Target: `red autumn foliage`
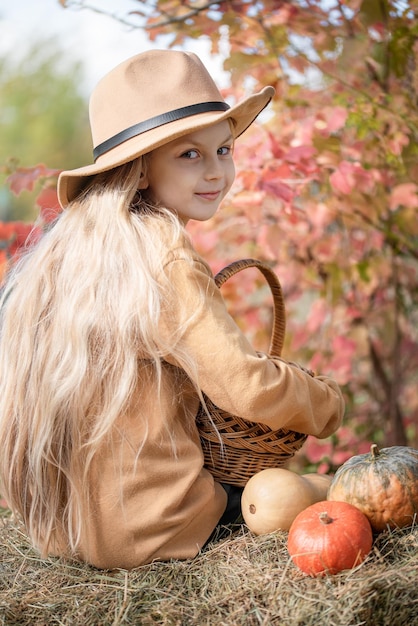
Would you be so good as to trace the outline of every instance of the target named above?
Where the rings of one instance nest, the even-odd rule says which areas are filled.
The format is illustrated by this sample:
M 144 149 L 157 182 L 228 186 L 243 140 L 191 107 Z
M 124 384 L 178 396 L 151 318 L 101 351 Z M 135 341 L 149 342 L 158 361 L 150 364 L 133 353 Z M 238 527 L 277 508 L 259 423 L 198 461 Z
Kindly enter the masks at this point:
M 287 313 L 287 337 L 283 356 L 335 377 L 343 388 L 347 403 L 345 426 L 322 446 L 310 437 L 297 460 L 327 472 L 374 440 L 385 445 L 418 445 L 418 390 L 415 382 L 418 374 L 417 304 L 418 288 L 418 157 L 418 49 L 412 8 L 401 12 L 393 0 L 382 4 L 376 0 L 340 1 L 331 8 L 319 0 L 310 0 L 308 12 L 297 2 L 258 1 L 196 5 L 184 22 L 184 2 L 144 1 L 134 18 L 146 29 L 152 41 L 171 33 L 173 46 L 204 35 L 212 41 L 212 53 L 217 53 L 228 39 L 229 52 L 224 64 L 231 73 L 231 84 L 224 93 L 231 100 L 242 97 L 244 82 L 275 85 L 277 95 L 265 116 L 238 141 L 235 150 L 238 174 L 234 187 L 219 213 L 210 222 L 189 225 L 195 244 L 210 263 L 214 272 L 236 258 L 257 257 L 269 261 L 279 276 L 284 291 Z M 271 302 L 263 279 L 248 272 L 223 291 L 232 312 L 256 346 L 266 350 L 269 342 Z M 18 171 L 8 180 L 14 190 L 30 189 L 38 177 L 46 187 L 38 200 L 44 222 L 54 218 L 57 207 L 52 181 L 56 172 L 42 165 Z M 0 238 L 0 271 L 17 241 L 6 224 Z

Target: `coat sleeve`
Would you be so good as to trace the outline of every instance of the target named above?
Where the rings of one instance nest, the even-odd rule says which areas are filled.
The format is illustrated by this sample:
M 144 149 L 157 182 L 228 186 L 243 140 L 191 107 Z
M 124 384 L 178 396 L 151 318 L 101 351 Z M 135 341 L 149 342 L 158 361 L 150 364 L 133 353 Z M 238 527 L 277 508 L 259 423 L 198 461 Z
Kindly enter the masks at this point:
M 170 302 L 161 315 L 160 328 L 165 345 L 169 345 L 178 329 L 182 329 L 175 339 L 176 349 L 173 353 L 187 355 L 196 365 L 195 373 L 191 375 L 198 387 L 220 408 L 249 421 L 267 424 L 271 429 L 285 428 L 322 438 L 329 436 L 340 426 L 344 411 L 344 400 L 336 382 L 324 376 L 313 377 L 304 371 L 280 359 L 275 359 L 256 352 L 228 312 L 225 303 L 208 266 L 197 257 L 193 262 L 180 256 L 167 263 L 165 270 L 172 288 Z M 177 358 L 167 353 L 166 360 L 174 365 L 183 366 Z

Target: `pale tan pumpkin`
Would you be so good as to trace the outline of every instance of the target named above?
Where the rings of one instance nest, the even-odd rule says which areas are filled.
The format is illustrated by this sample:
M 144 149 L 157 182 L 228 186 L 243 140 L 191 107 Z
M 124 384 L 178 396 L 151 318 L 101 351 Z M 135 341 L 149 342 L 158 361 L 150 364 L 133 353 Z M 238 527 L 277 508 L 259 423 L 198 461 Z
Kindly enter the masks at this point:
M 250 478 L 243 491 L 241 504 L 244 521 L 250 530 L 256 535 L 267 534 L 279 530 L 288 530 L 296 516 L 310 505 L 325 499 L 332 478 L 316 474 L 299 475 L 289 470 L 282 468 L 270 468 L 257 473 Z
M 332 477 L 326 474 L 311 473 L 300 476 L 309 483 L 314 490 L 314 498 L 319 497 L 315 501 L 320 501 L 326 499 L 327 493 L 332 481 Z

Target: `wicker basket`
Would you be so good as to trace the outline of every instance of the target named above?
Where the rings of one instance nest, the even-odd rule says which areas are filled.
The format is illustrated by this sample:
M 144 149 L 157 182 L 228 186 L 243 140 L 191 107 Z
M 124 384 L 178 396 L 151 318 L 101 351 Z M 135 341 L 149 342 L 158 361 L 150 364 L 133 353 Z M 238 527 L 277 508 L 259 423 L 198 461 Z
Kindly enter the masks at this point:
M 205 395 L 205 403 L 218 432 L 215 431 L 212 423 L 203 407 L 200 407 L 197 418 L 197 422 L 204 454 L 205 466 L 217 481 L 243 487 L 251 476 L 264 469 L 281 466 L 295 454 L 305 442 L 307 435 L 283 429 L 273 431 L 265 425 L 247 421 L 232 415 L 218 408 Z M 218 287 L 222 286 L 228 278 L 249 267 L 256 267 L 266 278 L 273 296 L 273 324 L 269 352 L 269 356 L 280 356 L 285 334 L 285 310 L 280 282 L 275 274 L 267 264 L 253 259 L 244 259 L 231 264 L 216 275 L 215 280 Z

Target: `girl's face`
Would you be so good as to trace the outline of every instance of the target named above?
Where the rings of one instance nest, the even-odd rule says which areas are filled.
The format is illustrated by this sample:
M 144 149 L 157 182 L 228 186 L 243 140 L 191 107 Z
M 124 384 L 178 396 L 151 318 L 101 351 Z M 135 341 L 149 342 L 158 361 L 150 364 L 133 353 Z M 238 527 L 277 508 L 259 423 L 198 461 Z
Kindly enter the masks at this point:
M 144 184 L 151 200 L 175 212 L 185 224 L 190 219 L 201 221 L 209 220 L 215 213 L 233 183 L 235 172 L 232 154 L 233 150 L 233 139 L 228 121 L 223 121 L 209 128 L 193 132 L 154 150 L 149 156 Z

